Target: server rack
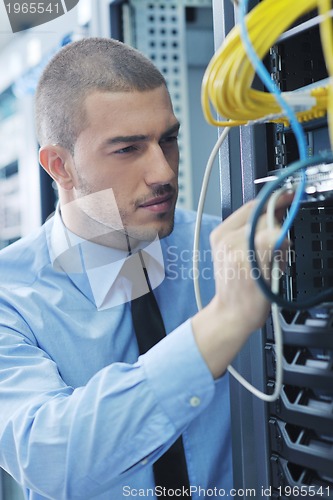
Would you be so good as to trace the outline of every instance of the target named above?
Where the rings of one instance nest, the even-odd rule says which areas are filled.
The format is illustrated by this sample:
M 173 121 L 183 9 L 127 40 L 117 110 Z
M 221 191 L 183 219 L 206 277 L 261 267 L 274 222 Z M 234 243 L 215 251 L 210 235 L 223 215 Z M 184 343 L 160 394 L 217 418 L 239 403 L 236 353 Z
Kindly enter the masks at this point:
M 252 396 L 232 379 L 232 402 L 235 488 L 240 491 L 238 498 L 246 498 L 249 488 L 256 492 L 256 498 L 290 499 L 305 496 L 316 498 L 333 498 L 333 339 L 332 335 L 333 315 L 333 304 L 329 302 L 307 310 L 292 312 L 281 309 L 280 318 L 284 339 L 284 383 L 282 392 L 277 402 L 266 404 Z M 222 152 L 221 177 L 222 193 L 229 182 L 230 192 L 222 203 L 222 216 L 226 215 L 240 204 L 254 197 L 258 193 L 253 180 L 286 166 L 299 158 L 295 140 L 289 128 L 272 124 L 240 127 L 238 145 L 233 144 L 234 154 L 230 155 L 230 144 L 225 146 Z M 282 292 L 289 299 L 299 300 L 317 294 L 325 288 L 332 287 L 333 279 L 333 200 L 328 196 L 325 200 L 303 203 L 292 228 L 293 256 L 286 269 Z M 318 14 L 314 11 L 298 21 L 293 28 L 281 36 L 264 61 L 282 92 L 318 84 L 327 78 L 318 29 L 311 21 Z M 253 335 L 234 363 L 236 368 L 258 388 L 269 393 L 274 389 L 276 363 L 274 345 L 274 330 L 270 320 L 264 328 Z M 330 149 L 326 118 L 320 118 L 304 124 L 309 156 Z M 226 34 L 225 26 L 232 27 L 236 19 L 236 13 L 229 0 L 214 0 L 213 5 L 216 44 L 221 44 Z M 234 170 L 239 171 L 241 180 L 238 184 L 230 182 Z

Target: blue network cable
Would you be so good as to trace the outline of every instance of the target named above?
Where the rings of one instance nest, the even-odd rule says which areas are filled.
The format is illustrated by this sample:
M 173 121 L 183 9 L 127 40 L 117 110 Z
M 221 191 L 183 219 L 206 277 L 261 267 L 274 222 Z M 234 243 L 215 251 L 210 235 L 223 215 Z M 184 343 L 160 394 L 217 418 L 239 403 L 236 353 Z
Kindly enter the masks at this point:
M 241 37 L 248 56 L 253 66 L 261 80 L 269 91 L 274 95 L 277 101 L 285 112 L 295 136 L 299 150 L 300 160 L 306 161 L 307 157 L 307 145 L 304 132 L 292 108 L 284 99 L 280 90 L 272 80 L 270 75 L 263 63 L 256 53 L 249 37 L 245 21 L 245 16 L 248 9 L 248 0 L 241 0 L 239 4 L 239 20 Z M 280 248 L 298 212 L 300 204 L 304 195 L 306 183 L 306 178 L 305 171 L 303 169 L 300 184 L 297 190 L 293 201 L 290 207 L 288 215 L 283 224 L 280 235 L 276 243 L 276 249 Z
M 293 311 L 306 310 L 319 304 L 325 301 L 332 301 L 333 292 L 333 288 L 325 289 L 312 297 L 309 297 L 304 300 L 295 302 L 287 300 L 273 292 L 261 273 L 256 273 L 260 266 L 257 256 L 255 246 L 255 235 L 257 226 L 262 212 L 273 192 L 281 186 L 289 177 L 293 176 L 296 172 L 301 171 L 310 166 L 319 165 L 323 163 L 332 163 L 333 159 L 332 153 L 327 153 L 320 156 L 298 161 L 286 168 L 281 170 L 278 177 L 271 182 L 266 183 L 258 195 L 258 202 L 252 214 L 251 219 L 249 241 L 249 247 L 250 253 L 253 257 L 250 262 L 251 267 L 256 274 L 258 284 L 262 291 L 269 301 L 275 303 L 281 308 Z

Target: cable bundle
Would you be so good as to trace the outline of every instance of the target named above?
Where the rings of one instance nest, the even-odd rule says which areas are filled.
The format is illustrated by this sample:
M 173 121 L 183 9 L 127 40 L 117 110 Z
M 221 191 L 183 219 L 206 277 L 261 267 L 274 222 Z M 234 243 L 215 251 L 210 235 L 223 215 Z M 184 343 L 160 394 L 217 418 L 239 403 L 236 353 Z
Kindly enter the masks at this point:
M 236 25 L 225 39 L 221 47 L 214 55 L 206 70 L 202 84 L 202 108 L 207 121 L 211 124 L 217 126 L 237 126 L 253 121 L 280 121 L 289 123 L 274 94 L 253 89 L 252 85 L 255 75 L 255 70 L 246 52 L 241 36 L 240 26 Z M 264 58 L 270 48 L 284 31 L 293 24 L 296 19 L 317 7 L 319 0 L 294 0 L 291 5 L 290 0 L 265 0 L 259 4 L 246 15 L 246 26 L 249 38 L 254 50 L 260 59 Z M 287 92 L 283 92 L 282 97 L 294 110 L 299 121 L 309 120 L 326 114 L 327 106 L 328 87 L 318 89 Z M 211 105 L 215 108 L 218 114 L 227 120 L 218 121 L 212 116 Z
M 209 176 L 216 156 L 231 127 L 261 121 L 279 121 L 290 125 L 295 135 L 301 160 L 287 169 L 283 169 L 280 177 L 270 185 L 265 186 L 259 196 L 259 201 L 252 215 L 249 239 L 249 248 L 255 257 L 252 262 L 253 269 L 260 268 L 256 255 L 254 239 L 258 220 L 266 204 L 269 227 L 273 227 L 276 202 L 280 195 L 286 190 L 285 186 L 275 191 L 282 184 L 284 179 L 296 172 L 300 171 L 299 184 L 295 192 L 295 196 L 281 230 L 275 249 L 280 247 L 290 228 L 301 204 L 306 184 L 305 169 L 310 165 L 331 161 L 333 156 L 308 159 L 304 131 L 298 122 L 305 121 L 325 115 L 328 109 L 328 116 L 331 144 L 333 144 L 333 30 L 330 14 L 331 0 L 292 0 L 292 6 L 290 0 L 265 0 L 260 3 L 245 16 L 249 0 L 237 0 L 240 23 L 229 33 L 220 49 L 216 52 L 206 70 L 202 84 L 202 108 L 207 121 L 212 125 L 225 127 L 216 144 L 208 160 L 199 201 L 195 234 L 193 255 L 198 255 L 200 227 Z M 330 86 L 306 90 L 287 92 L 281 92 L 272 81 L 270 76 L 262 62 L 269 49 L 278 39 L 281 34 L 299 17 L 317 7 L 321 15 L 320 32 L 325 60 L 330 80 Z M 240 375 L 232 366 L 228 366 L 228 371 L 250 392 L 266 402 L 275 401 L 279 396 L 282 387 L 283 363 L 283 346 L 282 331 L 279 321 L 279 307 L 295 310 L 314 305 L 324 300 L 333 293 L 333 289 L 326 290 L 302 303 L 297 303 L 286 300 L 279 296 L 279 279 L 275 276 L 279 263 L 273 258 L 271 288 L 262 277 L 258 283 L 266 297 L 271 301 L 275 338 L 276 366 L 276 379 L 273 394 L 267 394 L 260 391 Z M 256 71 L 269 92 L 262 92 L 251 88 Z M 202 308 L 199 283 L 195 278 L 194 287 L 198 310 Z M 211 104 L 219 115 L 225 117 L 227 121 L 215 120 L 211 112 Z M 198 270 L 198 261 L 194 257 L 193 264 L 194 271 Z M 194 276 L 200 275 L 195 271 Z
M 328 120 L 330 136 L 331 148 L 333 144 L 333 74 L 333 31 L 332 22 L 329 16 L 329 12 L 331 7 L 331 0 L 318 0 L 318 8 L 320 13 L 323 17 L 323 21 L 320 25 L 320 31 L 323 51 L 325 59 L 326 66 L 329 74 L 330 82 L 328 100 Z

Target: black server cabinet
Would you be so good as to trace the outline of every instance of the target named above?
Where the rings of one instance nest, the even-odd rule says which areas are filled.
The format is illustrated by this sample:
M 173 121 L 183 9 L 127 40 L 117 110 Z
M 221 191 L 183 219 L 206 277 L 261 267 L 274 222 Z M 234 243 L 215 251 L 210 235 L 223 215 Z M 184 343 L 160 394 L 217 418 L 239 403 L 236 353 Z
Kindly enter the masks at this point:
M 238 498 L 246 498 L 249 491 L 256 491 L 256 498 L 292 499 L 300 497 L 333 498 L 333 296 L 331 301 L 309 309 L 295 312 L 280 310 L 280 318 L 284 341 L 283 390 L 278 400 L 271 404 L 264 403 L 251 395 L 235 381 L 231 380 L 235 488 L 239 491 Z M 287 165 L 298 159 L 296 142 L 290 129 L 281 125 L 270 124 L 241 127 L 223 148 L 221 154 L 221 173 L 222 195 L 229 184 L 230 192 L 222 201 L 222 217 L 226 216 L 241 203 L 253 198 L 257 191 L 253 181 Z M 304 203 L 295 219 L 290 235 L 293 243 L 291 259 L 286 271 L 281 293 L 288 299 L 299 300 L 316 295 L 325 288 L 333 287 L 333 197 L 328 196 L 326 200 Z M 327 77 L 318 26 L 309 27 L 307 21 L 318 15 L 315 11 L 298 20 L 292 35 L 285 32 L 270 51 L 264 62 L 281 91 L 290 91 L 324 82 Z M 270 319 L 265 328 L 254 334 L 235 361 L 234 366 L 259 389 L 273 393 L 275 377 L 274 331 Z M 302 125 L 307 137 L 308 155 L 312 156 L 330 149 L 326 117 L 322 117 Z M 230 0 L 213 0 L 216 45 L 219 46 L 237 18 Z M 237 176 L 238 171 L 240 182 L 232 182 Z

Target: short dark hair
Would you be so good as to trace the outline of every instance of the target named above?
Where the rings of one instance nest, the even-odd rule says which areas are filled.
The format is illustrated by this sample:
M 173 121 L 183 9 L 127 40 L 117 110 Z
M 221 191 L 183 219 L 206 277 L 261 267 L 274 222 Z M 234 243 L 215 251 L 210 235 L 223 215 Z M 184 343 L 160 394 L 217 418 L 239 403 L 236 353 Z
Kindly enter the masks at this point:
M 36 93 L 36 122 L 37 136 L 41 146 L 48 144 L 58 144 L 73 152 L 76 139 L 85 126 L 85 119 L 83 103 L 89 93 L 95 90 L 110 92 L 149 91 L 166 84 L 164 77 L 151 61 L 136 49 L 116 40 L 108 38 L 88 38 L 68 44 L 55 55 L 45 68 L 39 81 Z

